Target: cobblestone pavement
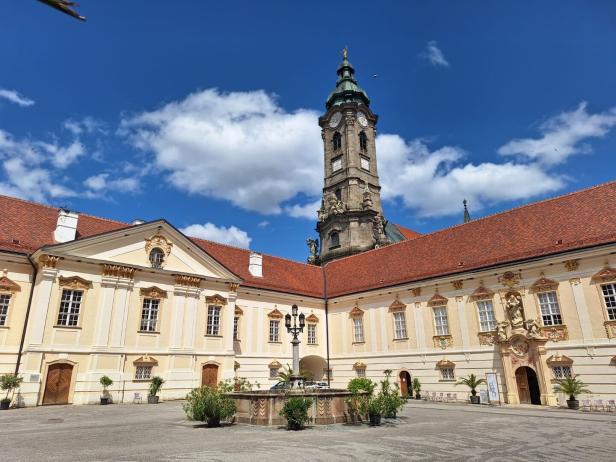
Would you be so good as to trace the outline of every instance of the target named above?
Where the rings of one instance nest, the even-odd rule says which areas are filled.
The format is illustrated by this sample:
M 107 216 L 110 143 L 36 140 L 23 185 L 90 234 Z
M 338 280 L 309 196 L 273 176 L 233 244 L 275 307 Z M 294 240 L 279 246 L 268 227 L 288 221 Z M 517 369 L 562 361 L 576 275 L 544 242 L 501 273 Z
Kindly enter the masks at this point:
M 324 460 L 427 461 L 431 460 L 464 461 L 616 461 L 616 414 L 594 414 L 563 410 L 512 407 L 492 408 L 481 406 L 411 402 L 397 419 L 386 420 L 382 427 L 336 425 L 310 428 L 301 432 L 291 432 L 280 429 L 240 425 L 211 429 L 186 421 L 179 401 L 155 405 L 62 406 L 21 409 L 0 412 L 0 461 L 65 461 L 80 460 L 97 461 L 206 460 L 210 461 L 297 460 L 317 461 Z

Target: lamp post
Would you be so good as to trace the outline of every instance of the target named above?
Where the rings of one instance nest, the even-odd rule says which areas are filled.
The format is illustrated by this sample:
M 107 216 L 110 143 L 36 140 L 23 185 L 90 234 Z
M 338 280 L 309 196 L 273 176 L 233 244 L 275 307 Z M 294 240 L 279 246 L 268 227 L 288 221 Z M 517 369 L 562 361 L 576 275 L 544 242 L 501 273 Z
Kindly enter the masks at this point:
M 303 387 L 303 377 L 300 376 L 299 359 L 299 347 L 300 341 L 297 335 L 302 332 L 305 326 L 305 315 L 301 312 L 298 317 L 298 307 L 294 304 L 292 307 L 292 314 L 285 314 L 285 326 L 288 332 L 292 334 L 293 338 L 291 342 L 293 355 L 293 368 L 290 380 L 291 388 L 298 389 Z M 299 325 L 297 322 L 299 316 Z

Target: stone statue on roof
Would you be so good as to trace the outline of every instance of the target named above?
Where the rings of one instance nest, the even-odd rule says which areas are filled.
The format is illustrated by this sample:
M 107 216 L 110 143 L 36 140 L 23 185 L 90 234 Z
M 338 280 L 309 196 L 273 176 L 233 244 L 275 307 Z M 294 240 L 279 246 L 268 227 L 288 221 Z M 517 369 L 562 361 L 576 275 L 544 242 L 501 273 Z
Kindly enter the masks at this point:
M 318 264 L 319 260 L 318 252 L 319 240 L 317 239 L 307 238 L 306 242 L 309 248 L 310 254 L 310 255 L 306 261 L 310 264 Z

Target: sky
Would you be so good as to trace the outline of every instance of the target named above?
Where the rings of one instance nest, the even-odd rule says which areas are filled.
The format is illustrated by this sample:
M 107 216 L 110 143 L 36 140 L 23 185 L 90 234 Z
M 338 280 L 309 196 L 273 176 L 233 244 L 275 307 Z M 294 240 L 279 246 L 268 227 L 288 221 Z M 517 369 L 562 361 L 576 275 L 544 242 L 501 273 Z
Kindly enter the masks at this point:
M 371 108 L 378 116 L 377 158 L 386 219 L 425 234 L 463 221 L 462 199 L 467 198 L 472 219 L 615 179 L 616 167 L 616 3 L 612 1 L 369 1 L 342 2 L 242 1 L 82 0 L 77 10 L 88 19 L 82 23 L 33 0 L 7 1 L 0 16 L 0 193 L 126 222 L 164 218 L 188 234 L 301 261 L 307 258 L 306 237 L 316 237 L 316 209 L 323 184 L 323 148 L 317 118 L 325 112 L 325 98 L 334 87 L 341 49 L 347 45 L 358 81 L 371 98 Z

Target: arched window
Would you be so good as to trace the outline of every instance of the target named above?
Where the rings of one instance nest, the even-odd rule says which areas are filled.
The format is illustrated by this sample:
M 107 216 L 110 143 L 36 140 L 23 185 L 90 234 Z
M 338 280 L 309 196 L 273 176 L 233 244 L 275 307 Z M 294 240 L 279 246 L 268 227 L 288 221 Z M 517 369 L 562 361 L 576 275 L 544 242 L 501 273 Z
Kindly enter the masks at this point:
M 337 232 L 333 232 L 330 236 L 330 248 L 333 248 L 341 246 L 340 245 L 339 237 L 339 233 Z
M 332 139 L 333 149 L 335 151 L 341 149 L 341 140 L 342 138 L 340 133 L 339 132 L 335 132 Z
M 359 137 L 360 149 L 363 150 L 367 150 L 367 137 L 364 131 L 363 131 L 359 133 Z
M 161 248 L 155 247 L 157 248 L 152 249 L 149 255 L 149 260 L 153 268 L 161 268 L 165 257 L 165 255 Z

